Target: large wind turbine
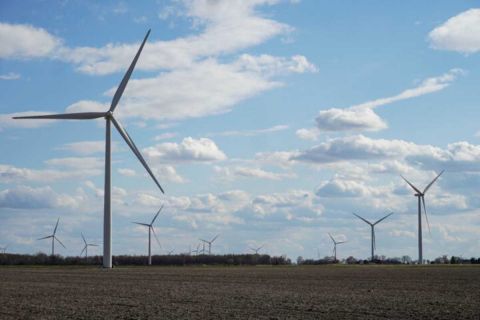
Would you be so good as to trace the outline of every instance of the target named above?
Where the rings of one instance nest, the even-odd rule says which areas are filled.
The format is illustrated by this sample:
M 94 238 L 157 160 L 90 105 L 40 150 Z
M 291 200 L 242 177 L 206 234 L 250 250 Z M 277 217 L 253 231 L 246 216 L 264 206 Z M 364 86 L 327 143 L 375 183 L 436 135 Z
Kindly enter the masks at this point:
M 54 251 L 54 246 L 55 240 L 59 242 L 64 248 L 66 248 L 62 242 L 56 237 L 56 233 L 58 226 L 59 222 L 59 218 L 58 218 L 52 235 L 51 235 L 37 239 L 37 240 L 41 240 L 51 238 L 52 240 L 52 251 L 51 255 L 54 256 L 55 252 Z
M 152 220 L 150 224 L 143 223 L 137 222 L 133 222 L 133 223 L 147 227 L 148 227 L 148 264 L 150 265 L 152 264 L 151 253 L 151 235 L 152 231 L 158 244 L 161 247 L 160 241 L 159 241 L 154 229 L 153 225 L 156 219 L 163 208 L 163 204 Z
M 98 246 L 97 244 L 89 243 L 88 244 L 83 234 L 82 232 L 81 235 L 85 245 L 84 246 L 83 250 L 81 251 L 80 256 L 85 252 L 85 257 L 88 262 L 88 247 L 91 246 L 96 246 L 94 247 Z
M 371 261 L 375 260 L 374 259 L 374 251 L 376 247 L 375 227 L 375 225 L 376 225 L 387 218 L 393 214 L 393 212 L 391 213 L 376 221 L 377 222 L 372 223 L 360 216 L 354 213 L 353 214 L 357 217 L 362 220 L 369 225 L 370 225 L 371 229 Z
M 255 252 L 255 255 L 258 255 L 258 252 L 264 247 L 263 245 L 257 248 L 249 247 L 250 249 L 251 250 Z
M 90 120 L 100 118 L 104 118 L 106 121 L 105 168 L 104 213 L 104 230 L 103 253 L 103 268 L 112 268 L 112 261 L 111 228 L 112 221 L 111 212 L 111 124 L 113 124 L 132 151 L 152 178 L 163 194 L 164 191 L 128 133 L 114 116 L 114 112 L 121 98 L 143 48 L 151 31 L 149 29 L 131 64 L 123 78 L 113 97 L 109 110 L 105 112 L 89 112 L 45 115 L 18 117 L 14 117 L 14 119 L 46 119 L 69 120 Z
M 334 252 L 334 262 L 338 261 L 337 260 L 337 245 L 345 243 L 347 241 L 336 241 L 330 233 L 327 234 L 330 236 L 330 237 L 334 245 L 333 254 Z
M 425 188 L 422 192 L 411 183 L 405 178 L 401 176 L 416 193 L 414 194 L 418 199 L 418 248 L 419 254 L 418 263 L 423 265 L 423 252 L 422 229 L 422 214 L 421 216 L 422 208 L 422 203 L 428 228 L 430 233 L 430 228 L 426 209 L 425 202 L 425 194 L 438 178 L 443 174 L 444 170 L 442 170 Z
M 213 239 L 209 241 L 203 239 L 199 239 L 204 243 L 205 246 L 205 243 L 208 244 L 208 253 L 210 256 L 211 252 L 211 247 L 213 242 L 217 239 L 219 235 L 217 234 Z M 205 251 L 205 248 L 202 250 Z

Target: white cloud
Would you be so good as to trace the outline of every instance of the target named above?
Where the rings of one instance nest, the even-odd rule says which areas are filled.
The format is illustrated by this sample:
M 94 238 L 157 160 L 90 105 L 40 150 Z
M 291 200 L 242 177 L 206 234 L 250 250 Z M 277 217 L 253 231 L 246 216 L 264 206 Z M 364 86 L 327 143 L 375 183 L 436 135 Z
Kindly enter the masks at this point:
M 322 197 L 364 197 L 382 194 L 378 190 L 366 186 L 363 182 L 354 180 L 343 179 L 337 178 L 332 179 L 332 180 L 324 182 L 320 186 L 316 191 L 316 195 Z
M 76 154 L 83 155 L 89 155 L 97 153 L 101 153 L 105 152 L 105 141 L 81 141 L 79 142 L 69 143 L 62 146 L 57 149 L 61 150 L 65 150 Z
M 3 182 L 15 182 L 15 183 L 28 181 L 39 182 L 52 181 L 64 179 L 70 179 L 76 177 L 84 177 L 90 175 L 96 175 L 100 173 L 98 170 L 94 171 L 88 171 L 74 170 L 70 171 L 49 169 L 39 170 L 32 169 L 26 168 L 21 168 L 9 165 L 4 165 L 0 164 L 0 177 Z
M 464 71 L 460 69 L 452 69 L 441 76 L 428 78 L 423 81 L 417 86 L 413 88 L 405 90 L 398 94 L 390 97 L 382 98 L 366 102 L 343 109 L 337 108 L 332 108 L 320 111 L 315 120 L 318 130 L 325 131 L 378 131 L 387 128 L 387 123 L 376 114 L 372 109 L 385 105 L 400 101 L 405 100 L 440 91 L 447 87 L 460 75 L 464 74 Z
M 293 173 L 279 173 L 267 171 L 259 168 L 253 168 L 237 166 L 233 167 L 222 167 L 216 166 L 214 169 L 222 178 L 235 181 L 238 178 L 252 178 L 272 180 L 282 180 L 288 178 L 293 178 L 297 176 Z
M 0 75 L 0 80 L 17 80 L 21 78 L 21 75 L 17 73 L 10 72 L 7 74 Z
M 321 215 L 324 209 L 322 205 L 316 202 L 315 197 L 310 191 L 298 190 L 291 190 L 286 192 L 269 194 L 256 196 L 252 201 L 252 209 L 254 213 L 260 216 L 268 216 L 277 213 L 282 213 L 287 220 L 304 217 L 317 218 Z
M 126 168 L 120 168 L 116 171 L 118 171 L 118 173 L 124 176 L 129 177 L 133 177 L 137 174 L 135 170 Z
M 318 139 L 320 132 L 317 128 L 305 129 L 307 128 L 301 128 L 296 131 L 296 136 L 301 139 L 306 140 L 316 141 Z
M 146 157 L 155 162 L 208 162 L 225 160 L 227 157 L 218 147 L 215 142 L 207 138 L 194 139 L 191 136 L 183 139 L 181 143 L 164 143 L 156 145 L 152 147 L 145 148 L 143 151 Z
M 244 136 L 248 137 L 253 136 L 270 133 L 286 130 L 290 127 L 287 125 L 277 125 L 272 127 L 263 129 L 247 130 L 234 130 L 221 132 L 213 133 L 208 133 L 207 136 Z
M 104 161 L 102 158 L 90 157 L 67 157 L 63 158 L 56 158 L 50 159 L 45 161 L 46 164 L 50 166 L 60 167 L 71 170 L 92 170 L 94 171 L 99 169 L 103 170 L 104 165 Z
M 463 12 L 449 19 L 444 23 L 433 30 L 428 35 L 431 46 L 436 49 L 454 51 L 469 54 L 480 51 L 480 9 L 474 8 Z
M 171 132 L 167 132 L 156 136 L 154 138 L 155 141 L 166 140 L 173 138 L 177 136 L 177 133 Z
M 59 39 L 52 35 L 42 28 L 38 28 L 28 25 L 1 23 L 0 21 L 0 42 L 2 45 L 0 48 L 0 58 L 31 58 L 44 57 L 52 55 L 56 49 L 60 46 L 61 42 Z
M 153 169 L 154 172 L 156 177 L 161 181 L 167 181 L 175 183 L 185 183 L 186 181 L 183 177 L 179 175 L 174 167 L 169 165 L 161 165 Z
M 75 207 L 79 205 L 77 200 L 74 198 L 65 194 L 59 194 L 57 193 L 49 187 L 33 188 L 25 186 L 20 186 L 16 188 L 0 191 L 0 207 L 5 208 L 28 209 L 54 208 Z

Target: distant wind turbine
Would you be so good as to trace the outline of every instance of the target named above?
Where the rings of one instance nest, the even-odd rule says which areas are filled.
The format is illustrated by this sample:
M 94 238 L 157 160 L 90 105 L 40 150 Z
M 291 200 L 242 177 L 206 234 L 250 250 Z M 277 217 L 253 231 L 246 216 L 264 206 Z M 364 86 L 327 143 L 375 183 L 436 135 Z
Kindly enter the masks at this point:
M 51 255 L 54 256 L 55 254 L 55 248 L 54 243 L 55 245 L 55 239 L 61 245 L 65 248 L 66 248 L 62 242 L 56 237 L 56 233 L 58 226 L 59 222 L 59 218 L 58 218 L 52 235 L 51 235 L 37 239 L 37 240 L 41 240 L 51 238 L 52 240 L 52 242 L 51 247 L 52 251 Z
M 34 116 L 12 117 L 15 119 L 46 119 L 69 120 L 89 120 L 103 118 L 106 120 L 105 167 L 104 206 L 104 230 L 103 253 L 103 268 L 112 268 L 112 260 L 111 227 L 112 223 L 111 210 L 111 125 L 112 123 L 135 155 L 149 174 L 162 193 L 165 193 L 135 144 L 128 133 L 114 116 L 114 112 L 121 98 L 149 35 L 151 30 L 148 31 L 142 43 L 114 95 L 109 110 L 105 112 L 92 112 L 70 113 Z
M 334 255 L 334 262 L 338 261 L 337 260 L 337 245 L 345 243 L 347 241 L 336 241 L 330 233 L 327 234 L 330 236 L 330 237 L 334 245 L 333 253 Z
M 205 251 L 205 244 L 208 244 L 208 253 L 210 256 L 211 252 L 211 247 L 213 243 L 218 237 L 219 235 L 217 234 L 213 239 L 209 241 L 203 239 L 199 239 L 204 243 L 204 247 L 203 251 Z
M 387 218 L 393 214 L 393 212 L 391 213 L 376 221 L 377 222 L 372 223 L 360 216 L 355 213 L 353 213 L 355 216 L 362 220 L 369 225 L 370 225 L 371 229 L 371 259 L 373 262 L 374 258 L 374 251 L 376 247 L 375 227 L 375 225 L 376 225 Z
M 405 178 L 401 176 L 406 183 L 417 193 L 413 194 L 418 198 L 418 257 L 418 263 L 423 265 L 423 251 L 422 228 L 422 204 L 429 232 L 430 234 L 430 228 L 425 203 L 425 194 L 438 178 L 443 174 L 444 170 L 442 170 L 425 188 L 422 192 L 411 183 Z
M 133 222 L 133 223 L 147 227 L 148 227 L 148 264 L 150 265 L 152 264 L 151 253 L 151 233 L 153 233 L 156 240 L 160 248 L 161 246 L 160 241 L 159 241 L 154 229 L 153 225 L 158 216 L 163 208 L 163 204 L 152 220 L 150 224 L 143 223 L 137 222 Z
M 250 247 L 249 246 L 250 250 L 254 251 L 257 256 L 258 254 L 258 252 L 265 246 L 263 245 L 257 248 Z
M 0 252 L 1 250 L 3 254 L 5 254 L 8 247 L 8 245 L 4 246 L 6 247 L 0 247 Z
M 99 245 L 91 243 L 87 243 L 87 242 L 82 232 L 81 234 L 82 238 L 84 242 L 84 247 L 80 254 L 80 257 L 85 251 L 85 257 L 88 262 L 88 247 L 91 246 L 97 247 Z

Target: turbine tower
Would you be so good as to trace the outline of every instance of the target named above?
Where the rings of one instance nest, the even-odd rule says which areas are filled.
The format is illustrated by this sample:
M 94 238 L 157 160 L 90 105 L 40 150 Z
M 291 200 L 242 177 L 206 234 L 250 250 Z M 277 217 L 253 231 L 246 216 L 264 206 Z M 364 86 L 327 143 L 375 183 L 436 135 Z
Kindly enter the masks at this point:
M 133 223 L 147 227 L 148 227 L 148 265 L 150 265 L 152 264 L 151 253 L 151 235 L 152 231 L 158 244 L 161 247 L 160 241 L 159 241 L 154 229 L 153 225 L 159 214 L 163 208 L 163 204 L 152 220 L 150 224 L 143 223 L 137 222 L 133 222 Z
M 213 242 L 217 239 L 219 235 L 217 234 L 213 239 L 209 241 L 203 239 L 199 239 L 203 242 L 204 246 L 203 252 L 204 250 L 205 252 L 205 243 L 208 244 L 208 253 L 210 256 L 211 252 L 211 247 Z
M 88 260 L 88 247 L 91 246 L 96 246 L 94 247 L 98 246 L 97 244 L 93 244 L 92 242 L 92 244 L 88 243 L 87 242 L 82 232 L 81 235 L 85 245 L 83 249 L 80 254 L 80 257 L 85 251 L 85 257 L 87 262 Z
M 330 233 L 327 234 L 330 236 L 330 237 L 334 245 L 333 253 L 334 255 L 334 262 L 338 261 L 337 260 L 337 245 L 345 243 L 347 241 L 336 241 Z
M 387 218 L 393 214 L 393 212 L 391 212 L 391 213 L 387 215 L 373 223 L 372 223 L 360 216 L 355 213 L 353 213 L 355 216 L 362 220 L 369 225 L 370 225 L 371 229 L 371 261 L 375 260 L 374 259 L 374 251 L 376 247 L 375 227 L 375 225 L 376 225 Z
M 263 245 L 257 248 L 249 247 L 250 249 L 251 250 L 255 252 L 255 255 L 258 255 L 258 252 L 265 246 Z
M 114 116 L 114 112 L 121 98 L 140 55 L 150 33 L 149 29 L 131 64 L 123 78 L 113 97 L 109 110 L 105 112 L 88 112 L 61 114 L 18 117 L 14 117 L 14 119 L 46 119 L 69 120 L 89 120 L 103 118 L 106 120 L 105 166 L 104 215 L 104 230 L 103 253 L 103 268 L 112 268 L 112 248 L 111 239 L 112 241 L 111 230 L 112 221 L 111 212 L 111 125 L 112 123 L 135 155 L 149 174 L 163 194 L 164 191 L 128 133 Z
M 8 247 L 7 245 L 4 247 L 0 247 L 0 251 L 2 251 L 2 254 L 5 254 Z
M 425 202 L 425 194 L 438 178 L 443 174 L 444 170 L 442 170 L 425 188 L 422 192 L 411 183 L 405 178 L 401 176 L 406 183 L 417 193 L 413 194 L 418 198 L 418 252 L 419 250 L 418 257 L 418 263 L 423 265 L 423 251 L 422 228 L 422 203 L 423 205 L 423 209 L 429 231 L 430 233 L 430 228 L 426 209 Z
M 51 235 L 37 239 L 37 240 L 41 240 L 51 238 L 52 240 L 52 242 L 51 247 L 52 251 L 51 255 L 54 256 L 55 253 L 54 248 L 55 250 L 54 246 L 55 240 L 59 242 L 64 248 L 66 248 L 62 242 L 56 237 L 56 233 L 58 226 L 59 222 L 59 218 L 58 218 L 52 235 Z

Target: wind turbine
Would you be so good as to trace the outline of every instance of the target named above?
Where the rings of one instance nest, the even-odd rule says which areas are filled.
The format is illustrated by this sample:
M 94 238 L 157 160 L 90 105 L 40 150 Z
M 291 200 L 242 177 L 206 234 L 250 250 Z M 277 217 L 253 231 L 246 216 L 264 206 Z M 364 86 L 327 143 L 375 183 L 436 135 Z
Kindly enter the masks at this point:
M 163 194 L 164 191 L 128 133 L 114 116 L 114 112 L 121 98 L 140 55 L 149 35 L 151 30 L 148 31 L 142 43 L 129 67 L 115 93 L 112 100 L 109 110 L 105 112 L 88 112 L 32 116 L 14 117 L 12 119 L 46 119 L 69 120 L 89 120 L 103 118 L 106 120 L 105 166 L 104 207 L 104 230 L 103 253 L 103 268 L 112 268 L 112 260 L 111 227 L 112 223 L 111 210 L 111 125 L 112 123 L 135 155 L 144 167 Z
M 376 225 L 387 218 L 393 214 L 393 212 L 391 212 L 391 213 L 387 215 L 373 223 L 372 223 L 360 216 L 355 213 L 353 213 L 355 216 L 362 220 L 369 225 L 370 225 L 371 229 L 371 261 L 375 260 L 374 259 L 374 251 L 376 247 L 375 229 L 375 225 Z
M 94 247 L 98 246 L 97 244 L 93 244 L 92 242 L 92 244 L 88 243 L 87 242 L 83 234 L 82 232 L 81 235 L 85 245 L 83 249 L 80 254 L 80 257 L 85 251 L 85 257 L 88 262 L 88 247 L 91 246 L 96 246 Z
M 417 193 L 413 194 L 418 198 L 418 248 L 419 254 L 418 263 L 423 265 L 423 251 L 422 230 L 422 205 L 423 203 L 423 208 L 429 232 L 430 232 L 430 228 L 426 209 L 425 202 L 425 194 L 438 178 L 443 174 L 444 170 L 442 170 L 425 188 L 422 192 L 411 183 L 405 178 L 401 176 L 406 183 Z
M 41 240 L 51 238 L 52 240 L 52 251 L 51 255 L 54 256 L 54 246 L 55 240 L 59 242 L 64 248 L 66 248 L 62 242 L 56 237 L 56 233 L 58 226 L 59 222 L 59 218 L 58 218 L 52 235 L 51 235 L 37 239 L 37 240 Z
M 204 247 L 203 251 L 205 251 L 205 245 L 207 242 L 208 246 L 208 253 L 210 256 L 211 252 L 211 247 L 213 242 L 217 239 L 219 235 L 217 234 L 213 239 L 209 241 L 203 239 L 199 239 L 203 242 L 204 246 Z
M 258 254 L 258 252 L 265 246 L 263 245 L 257 248 L 250 247 L 249 246 L 250 250 L 254 251 L 257 256 Z
M 330 237 L 334 245 L 333 254 L 334 252 L 334 262 L 338 261 L 337 260 L 337 249 L 336 251 L 337 245 L 345 243 L 347 241 L 336 241 L 330 233 L 327 234 L 330 236 Z
M 163 208 L 163 204 L 152 220 L 150 224 L 143 223 L 137 222 L 133 222 L 133 223 L 147 227 L 148 227 L 148 264 L 150 265 L 152 264 L 151 253 L 151 233 L 153 232 L 155 238 L 159 246 L 161 247 L 160 241 L 159 241 L 154 229 L 153 225 L 159 214 Z
M 2 254 L 5 254 L 8 247 L 8 245 L 4 246 L 6 247 L 0 247 L 0 249 L 2 252 Z

